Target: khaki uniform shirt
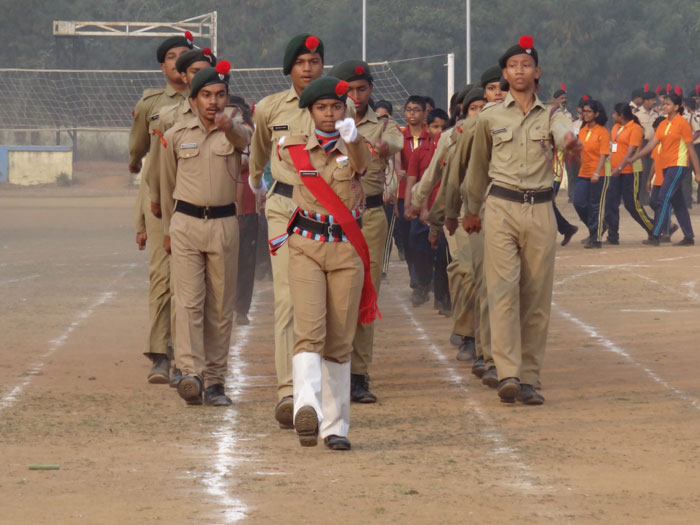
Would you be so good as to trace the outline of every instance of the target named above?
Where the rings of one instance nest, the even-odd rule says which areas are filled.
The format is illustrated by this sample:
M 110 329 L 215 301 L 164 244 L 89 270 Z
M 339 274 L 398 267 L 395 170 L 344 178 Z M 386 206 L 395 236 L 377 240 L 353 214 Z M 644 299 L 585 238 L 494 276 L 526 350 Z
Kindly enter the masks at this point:
M 340 198 L 348 209 L 353 210 L 357 209 L 363 204 L 359 176 L 367 169 L 371 162 L 372 155 L 364 138 L 360 134 L 353 143 L 345 143 L 340 137 L 332 150 L 327 154 L 319 143 L 313 129 L 304 134 L 298 134 L 285 137 L 279 151 L 286 170 L 294 173 L 293 190 L 293 202 L 300 208 L 310 212 L 326 214 L 332 213 L 319 202 L 305 185 L 293 164 L 288 148 L 289 146 L 303 144 L 309 153 L 311 163 L 323 179 Z
M 160 203 L 161 199 L 160 192 L 160 157 L 165 148 L 163 144 L 165 132 L 177 123 L 194 115 L 189 99 L 185 99 L 175 104 L 162 108 L 159 113 L 159 118 L 151 128 L 150 135 L 151 143 L 148 167 L 144 177 L 148 185 L 150 194 L 150 200 L 156 203 Z M 162 139 L 160 134 L 163 134 Z
M 380 139 L 388 144 L 391 156 L 401 151 L 403 147 L 403 135 L 396 123 L 391 117 L 378 117 L 369 105 L 364 116 L 357 125 L 358 131 L 373 147 Z M 386 173 L 390 157 L 383 157 L 374 153 L 366 174 L 360 179 L 366 195 L 373 195 L 382 194 L 384 190 Z
M 268 162 L 271 162 L 271 174 L 275 180 L 288 184 L 294 184 L 297 179 L 296 173 L 288 164 L 281 161 L 277 152 L 277 146 L 281 136 L 302 135 L 307 134 L 309 129 L 313 129 L 313 123 L 308 109 L 299 108 L 299 96 L 292 85 L 289 90 L 265 97 L 256 107 L 253 116 L 255 128 L 250 147 L 250 180 L 252 185 L 256 187 L 260 185 L 264 169 Z
M 471 116 L 461 121 L 457 124 L 459 131 L 453 153 L 446 167 L 445 183 L 444 194 L 445 217 L 452 218 L 458 218 L 461 214 L 462 202 L 463 200 L 460 194 L 460 189 L 465 178 L 467 168 L 473 142 L 474 133 L 478 119 L 478 116 Z
M 563 150 L 565 135 L 572 130 L 572 124 L 558 108 L 552 111 L 535 96 L 535 103 L 525 116 L 509 91 L 503 102 L 485 108 L 479 116 L 467 173 L 468 195 L 467 203 L 469 212 L 478 216 L 485 197 L 486 191 L 490 182 L 520 191 L 549 189 L 553 187 L 553 144 Z
M 455 132 L 455 128 L 449 128 L 442 132 L 440 136 L 433 156 L 421 179 L 411 188 L 411 205 L 415 207 L 420 207 L 423 203 L 431 194 L 435 186 L 442 177 L 442 172 L 448 156 L 453 149 L 455 142 L 453 135 Z
M 660 116 L 653 108 L 647 111 L 642 105 L 635 114 L 637 117 L 644 131 L 644 140 L 648 141 L 652 139 L 654 135 L 653 122 Z
M 175 201 L 180 200 L 199 206 L 220 206 L 235 203 L 237 186 L 240 176 L 241 154 L 249 144 L 252 130 L 243 123 L 241 116 L 237 115 L 233 120 L 233 127 L 225 133 L 216 129 L 207 131 L 198 116 L 194 116 L 178 123 L 165 133 L 167 145 L 161 159 L 161 205 L 165 235 L 169 235 L 169 224 L 174 211 Z

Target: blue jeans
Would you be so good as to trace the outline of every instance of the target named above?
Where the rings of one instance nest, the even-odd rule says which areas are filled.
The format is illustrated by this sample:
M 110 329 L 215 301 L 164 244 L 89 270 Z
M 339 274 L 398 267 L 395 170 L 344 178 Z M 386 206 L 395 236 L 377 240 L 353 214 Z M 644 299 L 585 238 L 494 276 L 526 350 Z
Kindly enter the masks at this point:
M 593 183 L 590 178 L 579 177 L 577 180 L 574 197 L 574 206 L 581 220 L 588 229 L 591 241 L 601 242 L 604 228 L 605 202 L 610 177 L 604 176 L 599 178 L 598 182 Z
M 619 240 L 619 223 L 620 219 L 619 210 L 620 203 L 623 202 L 626 210 L 635 221 L 644 229 L 647 234 L 651 233 L 653 222 L 644 209 L 639 199 L 641 179 L 641 173 L 623 173 L 616 177 L 611 177 L 609 183 L 606 200 L 605 218 L 605 222 L 608 227 L 608 238 L 612 240 Z
M 664 223 L 667 223 L 670 217 L 670 211 L 672 207 L 683 233 L 685 238 L 694 238 L 693 230 L 685 200 L 681 187 L 683 179 L 689 168 L 680 166 L 672 166 L 663 170 L 664 176 L 664 180 L 659 193 L 659 197 L 660 205 L 654 219 L 653 235 L 657 237 L 662 233 Z
M 435 300 L 449 305 L 450 299 L 447 272 L 448 258 L 448 251 L 447 242 L 444 235 L 440 235 L 436 250 L 432 249 L 428 240 L 430 227 L 422 223 L 418 218 L 411 220 L 410 238 L 409 242 L 414 263 L 415 281 L 416 287 L 428 290 L 433 288 Z

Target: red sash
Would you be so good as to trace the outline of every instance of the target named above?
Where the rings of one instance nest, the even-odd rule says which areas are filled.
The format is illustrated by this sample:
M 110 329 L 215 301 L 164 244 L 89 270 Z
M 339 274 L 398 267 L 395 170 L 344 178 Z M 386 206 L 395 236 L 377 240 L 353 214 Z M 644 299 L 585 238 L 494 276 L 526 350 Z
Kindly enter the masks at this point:
M 360 257 L 364 268 L 364 278 L 359 313 L 358 324 L 368 324 L 374 321 L 376 317 L 382 318 L 377 303 L 377 294 L 371 278 L 369 252 L 367 244 L 363 234 L 353 215 L 338 196 L 319 174 L 312 164 L 309 153 L 304 144 L 288 146 L 291 159 L 304 184 L 314 196 L 326 209 L 333 216 Z

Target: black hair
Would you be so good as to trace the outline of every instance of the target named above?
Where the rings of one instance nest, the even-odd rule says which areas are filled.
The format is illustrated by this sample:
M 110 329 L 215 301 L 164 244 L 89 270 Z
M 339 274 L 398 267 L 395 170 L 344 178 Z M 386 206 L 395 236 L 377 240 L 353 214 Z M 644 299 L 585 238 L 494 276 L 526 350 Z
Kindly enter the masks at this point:
M 456 101 L 456 100 L 459 95 L 460 94 L 455 92 L 451 97 L 449 103 L 449 109 L 450 113 L 453 113 L 457 106 Z
M 382 100 L 378 100 L 375 104 L 374 110 L 381 108 L 385 109 L 389 114 L 389 115 L 393 115 L 393 107 L 391 103 L 383 99 Z
M 608 118 L 604 107 L 599 101 L 595 100 L 585 101 L 584 106 L 588 106 L 592 109 L 594 113 L 598 113 L 598 116 L 594 118 L 596 123 L 604 127 L 607 122 Z
M 591 96 L 587 94 L 584 94 L 579 100 L 577 108 L 583 108 L 585 104 L 586 105 L 592 100 Z
M 424 96 L 423 98 L 426 104 L 426 108 L 428 104 L 429 105 L 433 108 L 437 107 L 436 106 L 434 99 L 428 96 Z
M 623 117 L 627 121 L 633 121 L 639 125 L 641 125 L 638 119 L 634 114 L 631 107 L 628 103 L 620 102 L 614 105 L 614 112 Z
M 661 116 L 656 118 L 652 125 L 652 126 L 655 131 L 658 127 L 666 118 Z
M 632 99 L 639 98 L 643 98 L 644 91 L 641 89 L 637 88 L 632 91 L 631 96 Z
M 440 119 L 444 120 L 447 125 L 450 119 L 447 113 L 443 109 L 439 108 L 435 108 L 428 113 L 427 119 L 427 123 L 430 124 L 436 120 L 436 119 Z
M 686 107 L 689 111 L 693 111 L 697 109 L 697 105 L 695 101 L 692 97 L 687 97 L 684 102 L 684 107 Z
M 421 106 L 422 110 L 425 111 L 426 107 L 426 102 L 424 97 L 417 95 L 413 95 L 409 96 L 405 103 L 404 108 L 409 104 L 413 103 L 418 105 Z
M 679 106 L 678 113 L 678 114 L 682 115 L 684 111 L 683 102 L 683 98 L 674 92 L 671 92 L 666 95 L 667 98 L 670 99 L 673 104 Z

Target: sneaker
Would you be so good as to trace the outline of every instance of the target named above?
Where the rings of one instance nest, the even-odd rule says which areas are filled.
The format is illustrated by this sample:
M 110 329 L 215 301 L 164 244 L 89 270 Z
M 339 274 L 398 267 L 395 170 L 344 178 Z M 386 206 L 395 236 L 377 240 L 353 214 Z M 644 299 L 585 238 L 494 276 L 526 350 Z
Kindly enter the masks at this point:
M 584 245 L 584 249 L 597 249 L 602 248 L 602 242 L 596 241 L 591 241 Z
M 592 238 L 589 236 L 579 242 L 582 244 L 588 244 Z
M 294 424 L 301 446 L 306 447 L 316 446 L 318 442 L 318 435 L 319 427 L 317 414 L 314 408 L 309 405 L 304 405 L 298 410 L 294 420 Z
M 572 226 L 570 230 L 565 234 L 563 239 L 561 243 L 561 246 L 565 246 L 569 243 L 571 239 L 579 230 L 580 229 L 576 226 Z
M 498 395 L 502 403 L 513 404 L 520 395 L 521 390 L 519 380 L 512 377 L 501 380 L 498 385 Z
M 612 239 L 609 237 L 608 237 L 605 242 L 610 245 L 620 245 L 620 241 L 617 239 Z
M 202 397 L 202 382 L 200 378 L 195 376 L 187 375 L 182 377 L 177 387 L 177 391 L 181 398 L 185 400 L 188 405 L 202 405 L 203 402 Z
M 679 229 L 679 225 L 675 223 L 673 223 L 670 225 L 668 237 L 669 236 L 670 237 Z
M 204 394 L 204 404 L 211 406 L 230 406 L 233 404 L 230 398 L 226 396 L 224 384 L 214 384 L 206 388 Z
M 497 370 L 495 366 L 490 366 L 484 373 L 482 377 L 482 384 L 490 388 L 497 388 L 499 384 L 498 375 Z
M 351 401 L 353 402 L 365 404 L 375 403 L 378 397 L 369 390 L 369 379 L 367 374 L 351 374 Z
M 420 306 L 428 301 L 428 294 L 427 290 L 421 287 L 416 287 L 413 291 L 410 299 L 413 306 L 416 307 Z
M 476 356 L 475 341 L 473 337 L 463 337 L 463 341 L 458 350 L 456 357 L 458 361 L 474 362 L 476 360 Z
M 485 365 L 484 356 L 478 356 L 475 361 L 470 372 L 478 378 L 482 378 L 486 370 Z
M 656 237 L 652 235 L 649 235 L 648 239 L 642 241 L 642 244 L 649 246 L 659 246 L 660 242 L 660 241 L 659 237 Z
M 541 394 L 536 391 L 536 388 L 529 384 L 520 384 L 520 392 L 517 400 L 526 405 L 542 405 L 545 399 Z
M 680 241 L 672 245 L 676 246 L 689 246 L 694 245 L 694 238 L 685 237 Z
M 294 408 L 293 403 L 293 396 L 286 396 L 279 401 L 275 409 L 275 417 L 281 429 L 294 429 L 293 418 L 293 412 Z
M 170 360 L 166 354 L 150 354 L 153 364 L 148 375 L 148 382 L 152 384 L 168 384 L 170 377 Z

